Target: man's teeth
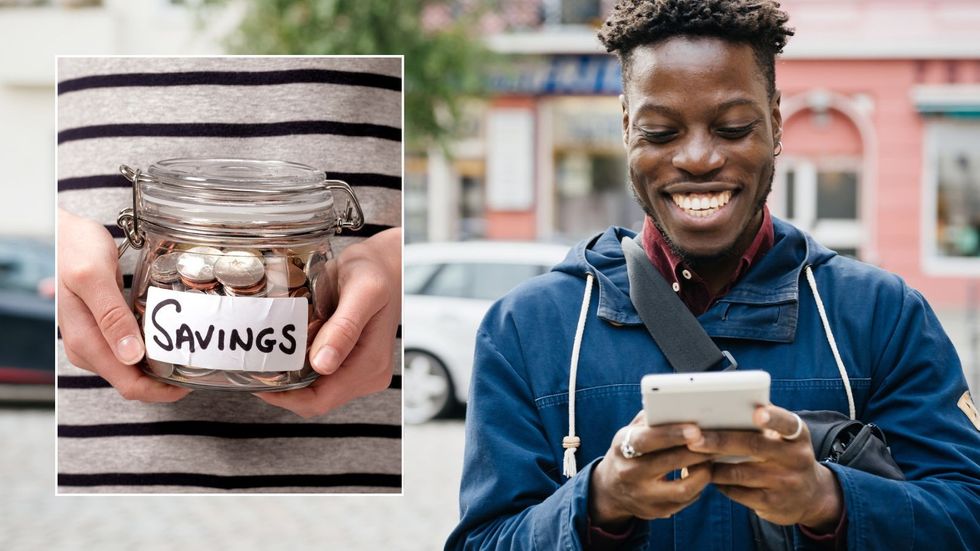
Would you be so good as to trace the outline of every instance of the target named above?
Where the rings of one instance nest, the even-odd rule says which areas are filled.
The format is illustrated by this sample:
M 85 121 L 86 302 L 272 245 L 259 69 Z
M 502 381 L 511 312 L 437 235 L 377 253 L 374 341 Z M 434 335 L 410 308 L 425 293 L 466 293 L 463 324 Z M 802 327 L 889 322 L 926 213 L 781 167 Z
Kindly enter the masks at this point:
M 726 189 L 726 191 L 715 193 L 692 193 L 688 194 L 676 193 L 671 195 L 672 199 L 677 206 L 683 209 L 690 215 L 697 217 L 704 217 L 712 214 L 728 203 L 732 195 L 732 191 Z

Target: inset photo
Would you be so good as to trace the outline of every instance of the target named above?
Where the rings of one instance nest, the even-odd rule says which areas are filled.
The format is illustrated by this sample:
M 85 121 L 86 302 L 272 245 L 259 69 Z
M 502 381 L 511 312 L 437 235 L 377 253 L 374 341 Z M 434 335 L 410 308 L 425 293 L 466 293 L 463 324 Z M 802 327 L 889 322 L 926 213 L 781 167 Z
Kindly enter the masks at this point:
M 224 56 L 220 57 L 59 57 L 57 64 L 57 357 L 57 494 L 98 493 L 402 493 L 401 313 L 403 85 L 401 56 Z

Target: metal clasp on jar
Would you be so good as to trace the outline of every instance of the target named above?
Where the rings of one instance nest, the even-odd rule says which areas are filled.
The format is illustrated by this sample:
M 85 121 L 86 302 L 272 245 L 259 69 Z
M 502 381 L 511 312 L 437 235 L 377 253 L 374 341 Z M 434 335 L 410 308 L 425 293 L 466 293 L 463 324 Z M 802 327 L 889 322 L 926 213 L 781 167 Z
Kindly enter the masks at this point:
M 135 169 L 125 165 L 120 165 L 119 170 L 122 175 L 133 184 L 133 206 L 120 211 L 116 223 L 118 227 L 124 231 L 125 239 L 116 249 L 120 258 L 130 246 L 136 249 L 141 249 L 145 244 L 145 236 L 140 227 L 140 221 L 138 213 L 138 206 L 141 201 L 141 188 L 140 184 L 144 182 L 153 181 L 151 177 L 143 174 L 139 168 Z
M 335 225 L 337 234 L 341 234 L 344 229 L 355 231 L 362 229 L 365 222 L 363 212 L 360 203 L 349 185 L 345 182 L 338 180 L 325 180 L 326 188 L 330 190 L 339 190 L 343 192 L 349 197 L 343 209 L 338 209 L 338 214 Z

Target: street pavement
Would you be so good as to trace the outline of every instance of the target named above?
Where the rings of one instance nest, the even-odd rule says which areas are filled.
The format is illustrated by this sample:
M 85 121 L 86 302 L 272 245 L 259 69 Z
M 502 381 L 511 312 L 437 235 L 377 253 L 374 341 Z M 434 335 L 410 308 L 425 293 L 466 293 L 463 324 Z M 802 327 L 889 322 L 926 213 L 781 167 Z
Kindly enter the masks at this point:
M 463 422 L 457 419 L 404 428 L 404 490 L 401 496 L 55 496 L 55 418 L 52 410 L 0 410 L 0 549 L 7 551 L 115 550 L 232 549 L 239 551 L 281 549 L 373 550 L 426 551 L 441 549 L 457 518 L 457 499 L 463 451 Z

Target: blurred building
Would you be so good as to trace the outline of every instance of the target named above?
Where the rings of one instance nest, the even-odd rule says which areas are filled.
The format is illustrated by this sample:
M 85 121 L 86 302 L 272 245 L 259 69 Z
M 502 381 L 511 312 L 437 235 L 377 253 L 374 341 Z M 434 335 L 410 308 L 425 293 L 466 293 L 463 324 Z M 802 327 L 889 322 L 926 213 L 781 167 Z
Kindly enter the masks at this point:
M 784 146 L 770 203 L 772 212 L 801 226 L 829 246 L 901 274 L 938 306 L 963 306 L 980 271 L 980 3 L 973 0 L 787 0 L 782 3 L 797 31 L 776 69 L 784 120 Z M 495 51 L 512 55 L 511 61 L 491 74 L 489 99 L 474 106 L 450 161 L 440 152 L 415 154 L 406 165 L 406 226 L 410 241 L 469 238 L 578 239 L 611 223 L 634 227 L 643 217 L 628 193 L 620 123 L 620 69 L 616 59 L 604 53 L 594 30 L 614 2 L 603 0 L 501 0 L 499 9 L 482 18 L 487 41 Z M 455 14 L 445 10 L 429 15 L 432 22 Z
M 55 114 L 56 55 L 147 54 L 191 54 L 220 53 L 219 41 L 236 19 L 215 18 L 205 27 L 198 18 L 199 14 L 178 0 L 0 0 L 0 106 L 0 148 L 6 161 L 4 176 L 4 202 L 0 209 L 0 235 L 50 235 L 54 234 L 56 133 Z

